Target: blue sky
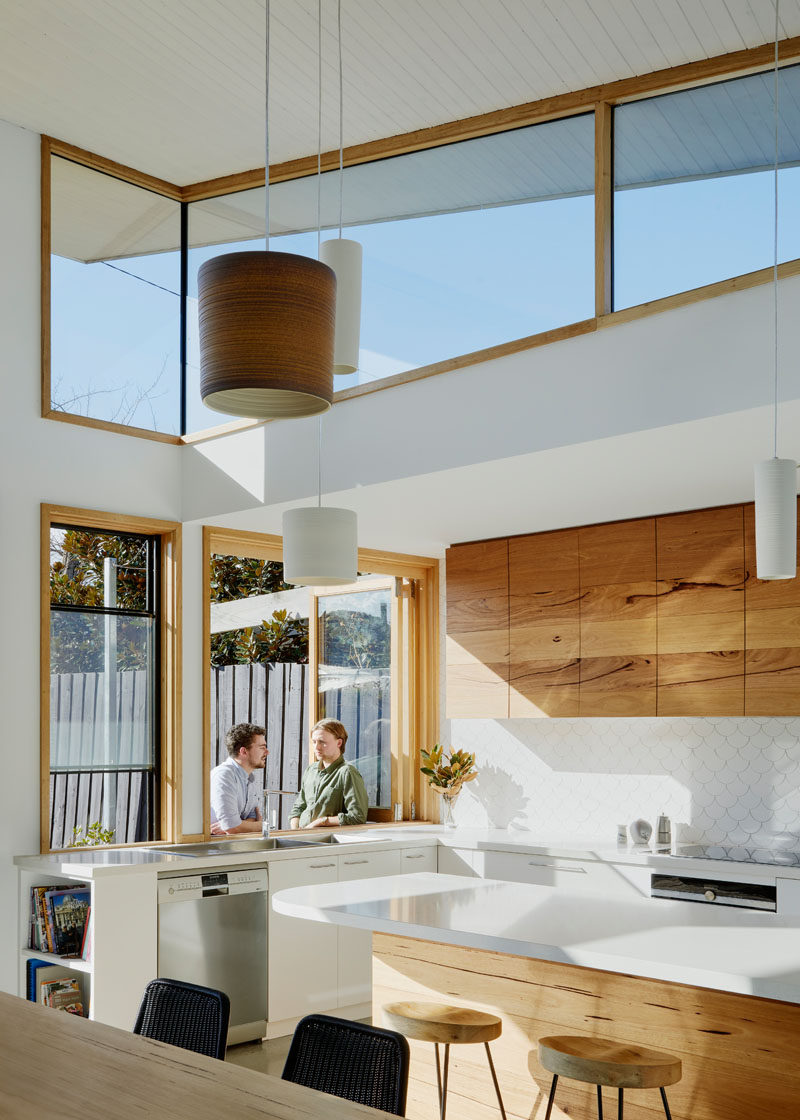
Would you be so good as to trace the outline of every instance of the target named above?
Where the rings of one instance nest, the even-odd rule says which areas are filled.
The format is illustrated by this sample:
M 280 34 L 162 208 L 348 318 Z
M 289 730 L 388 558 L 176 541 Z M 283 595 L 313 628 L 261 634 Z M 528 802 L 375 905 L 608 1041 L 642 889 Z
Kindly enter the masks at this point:
M 344 231 L 364 245 L 361 381 L 383 376 L 593 316 L 593 197 L 577 197 L 368 225 Z M 55 399 L 81 398 L 72 410 L 174 433 L 178 431 L 178 254 L 172 253 L 87 265 L 53 257 L 53 382 Z M 621 191 L 615 198 L 615 305 L 626 307 L 772 264 L 773 174 L 767 171 Z M 261 246 L 257 241 L 190 252 L 189 355 L 190 373 L 189 432 L 211 427 L 225 419 L 201 406 L 197 384 L 195 276 L 201 260 L 218 253 Z M 780 174 L 780 259 L 800 258 L 800 168 L 786 168 Z M 316 255 L 317 234 L 272 238 L 271 248 Z M 140 392 L 146 397 L 132 417 L 126 414 Z M 354 378 L 336 378 L 339 389 L 355 382 Z

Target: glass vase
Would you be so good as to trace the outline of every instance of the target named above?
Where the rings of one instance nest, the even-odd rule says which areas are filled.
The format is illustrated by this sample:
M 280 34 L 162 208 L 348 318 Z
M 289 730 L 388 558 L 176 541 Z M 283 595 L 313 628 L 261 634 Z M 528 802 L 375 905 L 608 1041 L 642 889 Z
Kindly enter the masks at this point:
M 450 795 L 442 794 L 442 804 L 441 821 L 445 828 L 456 828 L 456 823 L 454 817 L 454 807 L 459 794 L 457 793 Z

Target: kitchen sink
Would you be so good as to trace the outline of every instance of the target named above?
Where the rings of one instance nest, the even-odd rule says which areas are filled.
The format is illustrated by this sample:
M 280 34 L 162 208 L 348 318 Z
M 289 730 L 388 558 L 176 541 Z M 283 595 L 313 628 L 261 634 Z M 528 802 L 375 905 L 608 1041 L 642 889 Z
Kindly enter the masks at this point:
M 150 847 L 146 850 L 155 852 L 190 857 L 228 855 L 314 846 L 330 843 L 333 838 L 329 835 L 317 838 L 307 837 L 268 837 L 220 838 L 198 843 L 168 844 Z

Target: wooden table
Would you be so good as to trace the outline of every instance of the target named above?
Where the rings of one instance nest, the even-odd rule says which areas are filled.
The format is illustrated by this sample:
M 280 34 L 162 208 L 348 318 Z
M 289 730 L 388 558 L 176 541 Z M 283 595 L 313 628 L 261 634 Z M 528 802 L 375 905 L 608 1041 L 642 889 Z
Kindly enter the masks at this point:
M 273 1077 L 140 1037 L 119 1029 L 37 1005 L 0 992 L 0 1116 L 5 1120 L 31 1120 L 32 1116 L 60 1120 L 217 1120 L 228 1116 L 242 1120 L 326 1120 L 334 1114 L 338 1120 L 385 1120 L 389 1114 L 324 1094 Z

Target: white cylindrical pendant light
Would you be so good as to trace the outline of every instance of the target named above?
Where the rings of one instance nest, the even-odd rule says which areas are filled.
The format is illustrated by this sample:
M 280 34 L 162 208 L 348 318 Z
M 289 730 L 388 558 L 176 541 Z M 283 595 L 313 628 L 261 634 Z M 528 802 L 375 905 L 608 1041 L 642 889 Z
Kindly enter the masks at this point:
M 333 374 L 347 374 L 357 372 L 359 365 L 360 330 L 362 286 L 362 247 L 359 242 L 348 239 L 336 238 L 324 242 L 320 245 L 319 260 L 332 269 L 336 276 L 336 298 L 334 360 Z
M 296 508 L 284 511 L 282 520 L 284 581 L 294 585 L 331 585 L 352 583 L 357 577 L 357 519 L 354 511 L 333 507 L 315 506 Z
M 763 580 L 793 579 L 797 572 L 797 465 L 795 461 L 778 457 L 756 463 L 754 470 L 757 578 Z

